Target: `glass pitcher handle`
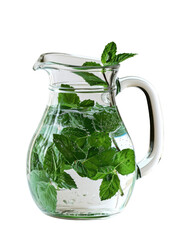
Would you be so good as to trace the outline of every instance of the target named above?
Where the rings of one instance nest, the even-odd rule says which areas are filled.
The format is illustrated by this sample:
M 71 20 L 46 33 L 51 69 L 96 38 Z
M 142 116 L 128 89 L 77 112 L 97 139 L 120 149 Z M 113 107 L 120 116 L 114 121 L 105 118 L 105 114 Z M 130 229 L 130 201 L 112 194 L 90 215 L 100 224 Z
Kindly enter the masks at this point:
M 141 89 L 144 93 L 145 94 L 148 106 L 150 123 L 150 135 L 149 150 L 147 154 L 137 165 L 137 178 L 143 177 L 145 175 L 151 170 L 154 165 L 158 163 L 161 158 L 163 145 L 163 125 L 161 109 L 159 100 L 155 90 L 151 84 L 143 79 L 139 77 L 130 76 L 132 77 L 127 77 L 119 78 L 117 82 L 118 84 L 118 90 L 120 87 L 120 91 L 124 90 L 125 88 L 132 87 L 136 87 Z

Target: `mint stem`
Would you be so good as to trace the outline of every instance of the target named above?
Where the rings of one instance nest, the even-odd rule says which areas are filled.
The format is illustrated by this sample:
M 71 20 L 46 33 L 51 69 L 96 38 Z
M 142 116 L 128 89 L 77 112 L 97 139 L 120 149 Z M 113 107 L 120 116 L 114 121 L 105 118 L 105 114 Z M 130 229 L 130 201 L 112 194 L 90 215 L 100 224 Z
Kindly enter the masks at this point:
M 121 196 L 125 195 L 124 194 L 123 190 L 122 189 L 120 185 L 119 188 Z
M 109 84 L 107 80 L 106 76 L 104 72 L 102 72 L 103 74 L 103 76 L 108 86 L 109 86 Z

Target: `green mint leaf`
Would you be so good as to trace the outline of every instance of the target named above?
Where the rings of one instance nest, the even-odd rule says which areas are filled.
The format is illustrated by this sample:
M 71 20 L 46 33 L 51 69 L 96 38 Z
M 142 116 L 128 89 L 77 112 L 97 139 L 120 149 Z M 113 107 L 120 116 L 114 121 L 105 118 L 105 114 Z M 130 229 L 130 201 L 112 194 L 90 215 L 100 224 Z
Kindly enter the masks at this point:
M 88 137 L 88 144 L 92 147 L 99 148 L 101 150 L 105 150 L 111 147 L 111 140 L 108 133 L 102 132 L 98 133 L 100 132 L 93 132 L 95 133 L 91 134 L 92 135 Z
M 91 157 L 81 160 L 74 162 L 73 167 L 76 172 L 81 176 L 91 178 L 89 179 L 96 180 L 105 177 L 106 174 L 112 172 L 115 167 L 113 165 L 113 160 L 114 156 L 117 151 L 115 148 L 110 148 L 110 149 L 103 152 L 97 153 L 96 149 L 94 148 L 91 149 L 92 153 L 90 154 L 91 153 L 87 154 Z M 107 167 L 107 172 L 106 170 Z
M 113 163 L 114 163 L 113 160 L 114 155 L 118 152 L 117 151 L 115 148 L 111 148 L 102 152 L 98 152 L 100 153 L 93 156 L 90 158 L 86 159 L 82 161 L 83 165 L 86 167 L 89 162 L 93 164 L 98 168 L 108 166 L 114 166 Z
M 55 187 L 49 183 L 43 182 L 41 182 L 37 184 L 37 197 L 40 204 L 46 211 L 51 212 L 55 212 L 56 208 L 57 198 L 57 193 Z
M 104 49 L 101 57 L 101 61 L 103 64 L 104 65 L 112 61 L 114 58 L 116 54 L 117 48 L 115 43 L 113 42 L 111 42 L 107 44 Z
M 73 72 L 83 78 L 90 86 L 98 85 L 106 87 L 107 85 L 107 83 L 92 73 L 86 72 Z
M 116 153 L 113 160 L 114 164 L 115 167 L 116 165 L 116 170 L 122 175 L 127 175 L 135 171 L 135 155 L 133 150 L 131 149 L 125 149 L 120 152 Z
M 42 170 L 41 171 L 37 170 L 32 170 L 34 171 L 30 172 L 29 180 L 30 188 L 35 199 L 37 203 L 41 208 L 43 207 L 46 211 L 55 212 L 57 200 L 57 194 L 56 190 L 54 186 L 50 185 L 50 180 L 46 172 Z
M 94 106 L 94 101 L 89 99 L 87 100 L 82 101 L 79 105 L 79 107 L 83 107 L 86 108 Z
M 116 82 L 116 95 L 118 95 L 121 91 L 121 85 L 119 79 L 117 79 Z
M 65 88 L 66 91 L 70 91 L 67 93 L 59 93 L 58 97 L 58 101 L 62 109 L 63 108 L 77 108 L 78 104 L 79 106 L 80 101 L 79 97 L 77 95 L 74 91 L 74 88 L 69 85 L 63 84 L 61 84 L 61 88 Z
M 120 127 L 122 122 L 115 107 L 104 107 L 103 110 L 101 109 L 93 114 L 94 120 L 94 124 L 97 131 L 106 132 L 110 132 L 114 131 Z
M 92 180 L 95 180 L 102 179 L 109 174 L 110 174 L 114 173 L 114 169 L 116 169 L 112 166 L 106 166 L 98 168 L 98 170 L 95 176 L 92 177 Z
M 83 165 L 81 161 L 82 160 L 78 160 L 78 161 L 73 162 L 72 166 L 73 168 L 77 173 L 78 174 L 82 177 L 87 177 L 88 175 L 87 170 Z
M 55 144 L 55 145 L 57 148 L 63 155 L 66 159 L 69 164 L 73 164 L 71 163 L 76 160 L 76 156 L 73 154 L 75 154 L 72 148 L 72 146 L 70 140 L 68 138 L 61 134 L 62 135 L 57 134 L 53 134 L 53 141 Z
M 66 127 L 68 128 L 64 128 L 61 133 L 62 134 L 69 137 L 73 140 L 77 140 L 75 139 L 85 137 L 87 136 L 87 132 L 84 130 L 78 128 L 70 127 Z
M 94 132 L 95 130 L 93 122 L 93 119 L 90 118 L 83 114 L 84 113 L 78 112 L 70 112 L 61 115 L 61 124 L 64 126 L 68 126 L 76 128 L 79 128 L 85 130 L 90 133 Z
M 48 145 L 49 144 L 47 139 L 43 137 L 43 134 L 39 134 L 36 138 L 36 139 L 33 146 L 31 157 L 32 164 L 31 166 L 31 170 L 34 170 L 36 168 L 37 170 L 41 170 L 42 169 L 42 165 L 44 158 L 44 152 Z M 38 154 L 38 159 L 37 157 Z
M 116 55 L 113 60 L 112 63 L 117 64 L 124 61 L 129 58 L 133 57 L 138 54 L 128 53 L 122 53 L 117 55 Z
M 86 158 L 85 157 L 85 154 L 79 147 L 76 142 L 70 141 L 72 140 L 62 134 L 61 135 L 57 134 L 53 134 L 53 140 L 57 148 L 63 155 L 66 159 L 68 163 L 68 164 L 72 164 L 75 160 L 82 159 Z
M 39 156 L 38 153 L 37 153 L 33 151 L 32 150 L 31 157 L 30 168 L 31 172 L 33 170 L 42 170 L 43 168 L 42 164 L 39 160 Z
M 75 143 L 79 146 L 77 147 L 83 148 L 84 144 L 85 145 L 87 137 L 87 132 L 84 130 L 78 128 L 68 127 L 66 128 L 64 128 L 61 133 L 62 134 L 68 138 L 69 138 L 73 145 Z
M 100 186 L 100 190 L 99 194 L 101 199 L 101 201 L 109 199 L 113 197 L 118 191 L 120 187 L 120 181 L 117 175 L 115 174 L 108 174 L 103 180 Z
M 79 161 L 74 162 L 73 165 L 74 170 L 82 177 L 87 177 L 91 179 L 97 174 L 97 168 L 95 164 L 90 161 L 85 160 L 85 161 L 77 160 Z M 85 163 L 86 162 L 86 165 Z
M 99 67 L 100 66 L 101 68 L 101 64 L 94 62 L 86 62 L 81 66 L 94 66 Z
M 92 147 L 88 149 L 87 159 L 88 158 L 90 158 L 95 155 L 99 153 L 99 149 L 95 147 Z
M 30 183 L 35 185 L 39 182 L 43 181 L 44 182 L 48 182 L 50 181 L 48 176 L 46 172 L 47 171 L 41 170 L 34 170 L 30 172 L 30 176 L 29 180 L 30 178 Z
M 43 169 L 49 174 L 54 174 L 52 173 L 56 172 L 57 168 L 57 157 L 54 150 L 54 144 L 53 144 L 49 147 L 48 148 L 45 154 L 43 165 Z
M 57 184 L 59 188 L 70 189 L 75 188 L 76 190 L 77 186 L 75 182 L 69 174 L 65 172 L 64 172 L 60 174 L 59 174 L 56 179 L 55 181 Z

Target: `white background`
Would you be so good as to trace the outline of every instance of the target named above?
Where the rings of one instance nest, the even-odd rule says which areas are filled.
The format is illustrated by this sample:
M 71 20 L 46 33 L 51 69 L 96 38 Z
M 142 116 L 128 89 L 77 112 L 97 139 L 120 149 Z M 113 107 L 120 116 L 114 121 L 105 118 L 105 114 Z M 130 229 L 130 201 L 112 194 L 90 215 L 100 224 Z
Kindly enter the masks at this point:
M 154 0 L 150 1 L 140 0 L 110 0 L 93 0 L 89 1 L 81 0 L 52 1 L 40 0 L 25 1 L 21 0 L 2 1 L 0 8 L 0 76 L 1 80 L 0 87 L 1 108 L 0 115 L 1 162 L 0 167 L 0 213 L 1 223 L 0 238 L 4 240 L 8 239 L 80 239 L 140 239 L 181 239 L 180 224 L 181 206 L 181 183 L 180 172 L 181 164 L 180 151 L 181 117 L 180 110 L 181 94 L 180 87 L 181 43 L 180 28 L 181 18 L 179 0 Z M 139 55 L 123 63 L 118 76 L 135 75 L 140 76 L 151 82 L 155 86 L 160 97 L 164 119 L 165 135 L 164 151 L 161 162 L 149 175 L 137 181 L 131 200 L 124 211 L 120 214 L 104 220 L 78 221 L 71 221 L 51 218 L 43 214 L 35 205 L 29 192 L 25 174 L 27 149 L 31 138 L 43 113 L 48 97 L 48 76 L 43 71 L 33 72 L 32 66 L 41 53 L 55 51 L 88 56 L 99 58 L 104 46 L 111 41 L 116 41 L 119 52 L 135 52 Z M 125 90 L 118 98 L 122 116 L 135 144 L 137 159 L 141 159 L 147 151 L 148 137 L 148 119 L 146 105 L 143 95 L 137 90 Z

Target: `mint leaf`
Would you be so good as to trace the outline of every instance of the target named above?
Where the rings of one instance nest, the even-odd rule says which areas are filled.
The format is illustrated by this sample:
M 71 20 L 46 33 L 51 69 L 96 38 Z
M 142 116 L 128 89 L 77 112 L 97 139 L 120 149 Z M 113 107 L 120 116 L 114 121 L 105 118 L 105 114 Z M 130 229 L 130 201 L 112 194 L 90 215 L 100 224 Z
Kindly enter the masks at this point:
M 37 203 L 41 208 L 43 207 L 46 211 L 55 212 L 57 199 L 57 194 L 56 190 L 54 186 L 50 185 L 50 180 L 46 172 L 42 170 L 42 171 L 37 170 L 33 170 L 30 174 L 29 180 L 30 188 L 35 199 Z
M 90 158 L 86 159 L 82 161 L 83 165 L 86 167 L 88 163 L 94 164 L 97 168 L 108 166 L 114 166 L 113 163 L 114 165 L 113 159 L 114 155 L 118 152 L 117 151 L 115 148 L 111 148 L 107 150 L 106 150 L 95 155 Z
M 46 211 L 51 212 L 55 212 L 56 208 L 57 198 L 57 193 L 55 187 L 49 183 L 43 182 L 41 182 L 37 184 L 37 198 L 40 204 Z
M 99 67 L 100 66 L 101 68 L 101 64 L 94 62 L 86 62 L 81 66 L 94 66 Z
M 70 140 L 65 137 L 65 136 L 61 134 L 62 135 L 57 134 L 53 134 L 53 141 L 55 144 L 55 145 L 59 151 L 63 154 L 69 164 L 73 164 L 71 163 L 76 160 L 76 156 L 74 154 Z
M 121 85 L 119 79 L 117 79 L 116 82 L 116 95 L 118 95 L 121 91 Z
M 93 132 L 95 133 L 91 134 L 92 135 L 88 137 L 88 143 L 91 147 L 95 147 L 100 149 L 101 150 L 105 150 L 111 147 L 111 140 L 108 133 L 102 132 L 98 133 L 100 132 Z
M 82 148 L 85 144 L 87 139 L 87 132 L 84 130 L 78 128 L 68 127 L 66 128 L 64 128 L 61 133 L 62 134 L 68 138 L 69 138 L 73 145 L 75 142 L 78 146 L 78 147 Z
M 79 105 L 79 107 L 83 107 L 86 108 L 94 106 L 94 101 L 89 99 L 87 100 L 82 101 Z
M 65 128 L 61 131 L 61 135 L 62 134 L 69 137 L 73 140 L 76 140 L 78 138 L 86 137 L 87 135 L 86 131 L 78 128 L 71 127 L 67 127 Z
M 80 100 L 76 93 L 74 93 L 74 88 L 69 85 L 63 84 L 61 84 L 61 88 L 65 88 L 65 91 L 71 91 L 67 93 L 59 93 L 58 97 L 58 101 L 61 107 L 64 108 L 75 108 L 79 105 L 80 101 Z
M 100 186 L 100 190 L 99 194 L 102 202 L 102 200 L 105 200 L 110 199 L 112 197 L 117 193 L 120 187 L 120 181 L 117 175 L 115 174 L 108 174 L 103 180 Z
M 87 155 L 90 156 L 90 157 L 83 160 L 80 160 L 73 163 L 73 167 L 76 172 L 81 176 L 83 177 L 87 177 L 93 180 L 96 180 L 104 177 L 109 173 L 113 171 L 115 167 L 113 165 L 113 158 L 115 154 L 118 151 L 114 148 L 110 148 L 110 149 L 103 152 L 97 153 L 95 148 L 92 148 L 93 154 L 90 155 L 90 153 Z M 107 167 L 107 172 L 106 170 Z
M 107 132 L 111 132 L 114 131 L 119 128 L 120 125 L 121 127 L 121 120 L 117 112 L 116 108 L 112 107 L 104 107 L 103 110 L 98 111 L 93 114 L 94 120 L 93 120 L 95 127 L 97 131 Z
M 121 62 L 126 60 L 127 59 L 135 56 L 136 55 L 138 54 L 130 53 L 122 53 L 117 55 L 116 55 L 113 60 L 112 63 L 117 64 Z
M 52 173 L 56 172 L 57 168 L 57 160 L 58 160 L 54 150 L 54 144 L 53 144 L 49 147 L 48 148 L 45 154 L 43 165 L 43 169 L 49 174 L 54 174 Z
M 122 175 L 126 175 L 131 173 L 135 171 L 135 158 L 134 151 L 131 149 L 125 149 L 120 152 L 117 152 L 114 157 L 113 161 L 115 166 L 116 166 L 116 170 Z
M 42 170 L 43 169 L 42 164 L 39 160 L 39 156 L 37 152 L 32 151 L 31 156 L 30 168 L 31 172 L 33 170 Z
M 86 159 L 86 160 L 81 161 L 81 160 L 76 161 L 73 163 L 73 167 L 76 172 L 82 177 L 87 177 L 91 179 L 95 176 L 96 176 L 97 172 L 97 166 L 93 163 L 90 161 Z
M 97 172 L 95 176 L 92 177 L 93 180 L 103 179 L 103 178 L 109 174 L 110 174 L 114 173 L 114 169 L 116 169 L 112 166 L 106 166 L 102 167 L 99 167 Z
M 50 181 L 48 176 L 46 172 L 47 171 L 41 170 L 34 170 L 30 172 L 30 182 L 32 185 L 36 185 L 37 183 L 42 181 L 44 182 L 48 182 Z
M 116 54 L 117 48 L 115 43 L 113 42 L 111 42 L 107 44 L 104 49 L 101 57 L 101 61 L 103 64 L 104 65 L 112 61 L 114 58 Z
M 70 141 L 72 140 L 68 138 L 62 134 L 61 135 L 57 134 L 53 134 L 53 140 L 57 148 L 63 155 L 68 163 L 68 164 L 72 164 L 75 160 L 82 159 L 84 159 L 86 157 L 84 152 L 80 149 L 76 142 Z
M 95 147 L 92 147 L 88 149 L 87 159 L 88 158 L 90 158 L 95 155 L 99 153 L 99 149 Z M 88 145 L 88 147 L 89 147 L 89 146 Z
M 114 65 L 118 64 L 123 61 L 136 55 L 137 54 L 131 53 L 124 53 L 118 54 L 116 55 L 117 48 L 115 43 L 113 42 L 111 42 L 106 45 L 101 57 L 101 60 L 104 66 L 110 65 Z
M 95 130 L 93 122 L 93 119 L 92 119 L 88 117 L 83 113 L 79 112 L 70 112 L 68 113 L 62 114 L 61 119 L 61 124 L 64 126 L 68 126 L 78 128 L 85 130 L 90 133 L 94 132 Z
M 107 86 L 107 83 L 92 73 L 86 72 L 73 72 L 83 78 L 90 86 L 98 85 L 103 86 Z
M 60 188 L 70 189 L 75 188 L 76 190 L 77 186 L 75 182 L 69 174 L 65 172 L 62 173 L 57 176 L 56 182 L 59 188 Z

